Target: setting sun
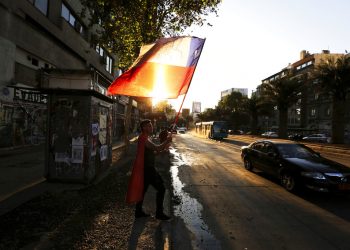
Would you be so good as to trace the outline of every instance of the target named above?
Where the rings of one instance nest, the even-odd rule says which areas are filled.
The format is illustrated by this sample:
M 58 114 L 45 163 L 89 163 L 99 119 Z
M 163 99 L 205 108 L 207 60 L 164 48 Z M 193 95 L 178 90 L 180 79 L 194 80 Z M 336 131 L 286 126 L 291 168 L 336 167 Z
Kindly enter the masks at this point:
M 154 86 L 153 90 L 151 94 L 154 100 L 159 99 L 164 99 L 167 93 L 166 84 L 164 84 L 165 80 L 165 73 L 166 75 L 165 69 L 163 65 L 159 65 L 157 70 L 156 73 L 156 82 Z
M 156 78 L 156 82 L 154 86 L 154 88 L 152 92 L 152 105 L 154 106 L 163 101 L 168 101 L 168 103 L 172 105 L 176 110 L 178 110 L 180 106 L 183 99 L 183 95 L 179 96 L 179 98 L 175 99 L 166 99 L 163 97 L 167 96 L 168 92 L 167 87 L 166 89 L 166 84 L 164 84 L 166 72 L 166 68 L 161 65 L 160 65 L 156 73 L 157 74 Z

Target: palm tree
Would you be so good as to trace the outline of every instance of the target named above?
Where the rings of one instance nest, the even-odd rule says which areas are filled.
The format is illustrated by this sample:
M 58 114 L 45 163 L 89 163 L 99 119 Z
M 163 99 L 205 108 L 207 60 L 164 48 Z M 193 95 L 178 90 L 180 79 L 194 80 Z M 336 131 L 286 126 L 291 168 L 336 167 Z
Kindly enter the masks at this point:
M 320 64 L 315 67 L 313 74 L 314 79 L 316 79 L 320 87 L 324 92 L 329 94 L 332 101 L 332 143 L 343 143 L 344 139 L 345 119 L 344 121 L 346 106 L 346 99 L 349 93 L 350 87 L 350 56 L 344 55 L 335 59 L 334 57 L 330 57 L 325 60 L 322 60 Z
M 300 77 L 293 76 L 293 71 L 289 70 L 286 75 L 277 78 L 277 79 L 267 82 L 265 82 L 260 85 L 260 89 L 263 97 L 267 99 L 272 101 L 277 107 L 279 112 L 279 134 L 278 132 L 280 138 L 287 138 L 288 113 L 288 108 L 298 100 L 298 95 L 301 91 L 304 84 L 304 80 L 300 79 Z
M 254 135 L 258 134 L 258 127 L 257 129 L 258 121 L 258 117 L 262 115 L 270 115 L 272 107 L 271 103 L 267 100 L 256 94 L 256 93 L 257 92 L 253 93 L 251 97 L 246 99 L 244 105 L 245 108 L 250 117 L 250 125 L 251 133 Z

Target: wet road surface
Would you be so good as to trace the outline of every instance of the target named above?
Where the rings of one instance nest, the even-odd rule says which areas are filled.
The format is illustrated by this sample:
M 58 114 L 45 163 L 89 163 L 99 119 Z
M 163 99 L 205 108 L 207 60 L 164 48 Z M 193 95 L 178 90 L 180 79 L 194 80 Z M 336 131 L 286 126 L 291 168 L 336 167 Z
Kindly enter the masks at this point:
M 176 218 L 173 222 L 174 233 L 173 244 L 174 249 L 350 249 L 350 195 L 332 196 L 307 192 L 298 196 L 287 192 L 274 180 L 263 174 L 246 171 L 243 167 L 238 146 L 206 139 L 195 137 L 190 134 L 181 134 L 174 137 L 174 146 L 171 150 L 172 160 L 171 172 L 173 181 L 175 199 L 174 212 Z

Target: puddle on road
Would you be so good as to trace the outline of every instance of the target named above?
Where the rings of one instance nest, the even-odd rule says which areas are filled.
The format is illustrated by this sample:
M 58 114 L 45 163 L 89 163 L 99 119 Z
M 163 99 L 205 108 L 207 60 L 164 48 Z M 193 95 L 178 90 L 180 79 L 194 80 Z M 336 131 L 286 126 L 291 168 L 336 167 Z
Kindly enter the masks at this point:
M 185 223 L 187 227 L 193 234 L 195 236 L 192 242 L 193 249 L 210 249 L 212 250 L 221 249 L 220 243 L 209 231 L 209 229 L 202 219 L 201 210 L 202 212 L 203 206 L 195 199 L 190 197 L 183 189 L 185 185 L 181 181 L 178 176 L 179 168 L 184 165 L 189 165 L 189 162 L 182 156 L 172 147 L 169 152 L 173 155 L 172 165 L 170 170 L 172 178 L 174 191 L 174 195 L 180 200 L 179 204 L 174 204 L 174 212 L 175 216 L 182 218 Z

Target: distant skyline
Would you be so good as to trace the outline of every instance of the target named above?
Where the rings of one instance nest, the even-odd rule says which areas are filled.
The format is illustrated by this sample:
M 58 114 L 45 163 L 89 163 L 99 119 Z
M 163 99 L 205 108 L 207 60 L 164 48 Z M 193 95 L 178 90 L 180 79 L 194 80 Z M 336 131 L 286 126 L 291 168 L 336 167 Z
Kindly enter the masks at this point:
M 220 98 L 221 91 L 231 88 L 248 88 L 248 95 L 260 84 L 261 80 L 279 71 L 290 63 L 297 61 L 302 50 L 308 50 L 311 54 L 319 53 L 323 50 L 330 50 L 330 53 L 345 53 L 345 50 L 350 51 L 350 35 L 348 30 L 350 5 L 350 1 L 344 0 L 327 1 L 323 0 L 264 0 L 224 0 L 219 7 L 218 13 L 219 17 L 213 17 L 209 20 L 213 26 L 194 28 L 186 34 L 207 39 L 189 90 L 183 108 L 192 108 L 192 101 L 202 102 L 202 111 L 207 108 L 214 108 Z M 170 102 L 175 108 L 179 108 L 181 100 Z

